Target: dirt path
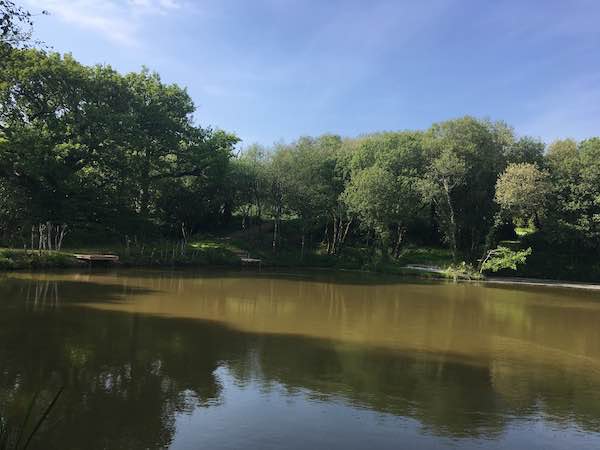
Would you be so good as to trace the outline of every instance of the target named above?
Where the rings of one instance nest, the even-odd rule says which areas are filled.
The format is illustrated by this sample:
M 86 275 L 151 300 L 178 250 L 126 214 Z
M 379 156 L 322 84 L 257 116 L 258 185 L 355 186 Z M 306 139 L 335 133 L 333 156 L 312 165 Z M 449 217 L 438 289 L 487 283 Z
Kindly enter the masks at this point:
M 430 273 L 443 274 L 445 271 L 439 267 L 423 265 L 414 264 L 410 264 L 402 267 L 404 269 L 409 269 L 424 272 Z
M 554 287 L 574 289 L 578 289 L 600 291 L 600 285 L 598 284 L 575 282 L 542 279 L 520 278 L 487 278 L 481 282 L 492 284 L 519 285 L 549 287 Z

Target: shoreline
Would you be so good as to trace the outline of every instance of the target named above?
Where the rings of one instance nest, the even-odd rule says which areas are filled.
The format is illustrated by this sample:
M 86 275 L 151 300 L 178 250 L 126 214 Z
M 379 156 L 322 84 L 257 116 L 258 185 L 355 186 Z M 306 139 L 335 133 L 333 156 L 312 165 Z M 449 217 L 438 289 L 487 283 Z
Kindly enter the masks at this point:
M 424 267 L 406 266 L 400 267 L 398 271 L 376 271 L 372 270 L 313 266 L 264 265 L 260 268 L 238 264 L 198 264 L 152 265 L 125 263 L 120 262 L 115 264 L 97 266 L 92 268 L 89 264 L 78 262 L 72 265 L 59 266 L 0 268 L 0 274 L 23 273 L 39 273 L 59 271 L 89 272 L 91 270 L 154 270 L 158 271 L 171 270 L 231 270 L 261 273 L 264 269 L 273 270 L 276 274 L 279 270 L 308 271 L 316 271 L 338 273 L 358 273 L 372 275 L 406 277 L 422 280 L 437 281 L 453 281 L 452 277 L 444 276 L 444 270 L 438 267 Z M 600 292 L 600 284 L 585 282 L 532 278 L 506 277 L 490 277 L 481 279 L 458 278 L 454 282 L 478 283 L 502 286 L 524 286 L 584 290 L 596 292 Z
M 546 279 L 541 278 L 515 277 L 486 277 L 478 280 L 462 279 L 457 280 L 462 282 L 483 283 L 505 285 L 517 285 L 541 287 L 549 287 L 586 290 L 596 291 L 600 291 L 600 284 L 586 282 Z M 438 267 L 419 265 L 408 265 L 403 268 L 414 270 L 421 273 L 426 273 L 444 275 L 444 270 Z
M 540 287 L 547 287 L 584 290 L 595 291 L 600 291 L 600 284 L 581 282 L 545 279 L 527 278 L 521 278 L 513 277 L 501 278 L 489 278 L 478 281 L 485 283 L 503 285 L 518 285 Z

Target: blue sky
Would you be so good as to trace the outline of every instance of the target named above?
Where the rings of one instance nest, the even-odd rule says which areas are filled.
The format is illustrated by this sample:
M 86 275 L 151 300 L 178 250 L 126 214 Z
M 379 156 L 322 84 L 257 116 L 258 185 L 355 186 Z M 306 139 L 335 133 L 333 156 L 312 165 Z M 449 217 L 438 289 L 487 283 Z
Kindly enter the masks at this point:
M 46 8 L 52 15 L 36 18 L 36 35 L 59 52 L 70 52 L 84 64 L 106 63 L 123 72 L 138 70 L 144 65 L 159 72 L 165 81 L 186 85 L 198 108 L 197 122 L 237 133 L 246 145 L 256 142 L 268 145 L 279 140 L 290 141 L 300 136 L 330 133 L 352 136 L 375 131 L 426 128 L 433 122 L 469 114 L 504 121 L 514 126 L 518 134 L 539 137 L 548 142 L 561 137 L 583 138 L 600 134 L 600 0 L 144 0 L 22 0 L 33 13 Z

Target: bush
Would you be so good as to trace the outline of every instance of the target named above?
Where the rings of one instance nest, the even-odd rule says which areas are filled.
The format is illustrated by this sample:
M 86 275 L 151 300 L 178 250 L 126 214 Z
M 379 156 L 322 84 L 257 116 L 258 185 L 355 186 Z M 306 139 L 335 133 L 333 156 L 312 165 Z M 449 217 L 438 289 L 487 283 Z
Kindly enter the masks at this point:
M 9 270 L 14 268 L 14 262 L 10 259 L 3 256 L 0 256 L 0 270 Z

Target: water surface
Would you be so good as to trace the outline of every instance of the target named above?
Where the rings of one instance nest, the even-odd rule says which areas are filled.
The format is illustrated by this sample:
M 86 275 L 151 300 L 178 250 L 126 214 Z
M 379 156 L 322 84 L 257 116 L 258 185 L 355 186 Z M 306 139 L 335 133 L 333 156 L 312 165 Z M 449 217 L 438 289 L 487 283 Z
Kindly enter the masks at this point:
M 488 449 L 600 449 L 600 294 L 574 290 L 425 282 L 349 274 L 302 274 L 126 271 L 82 274 L 11 274 L 0 277 L 0 410 L 13 421 L 24 415 L 31 395 L 39 389 L 45 401 L 61 386 L 67 388 L 34 444 L 38 449 L 221 449 L 230 448 L 283 449 L 443 448 Z

